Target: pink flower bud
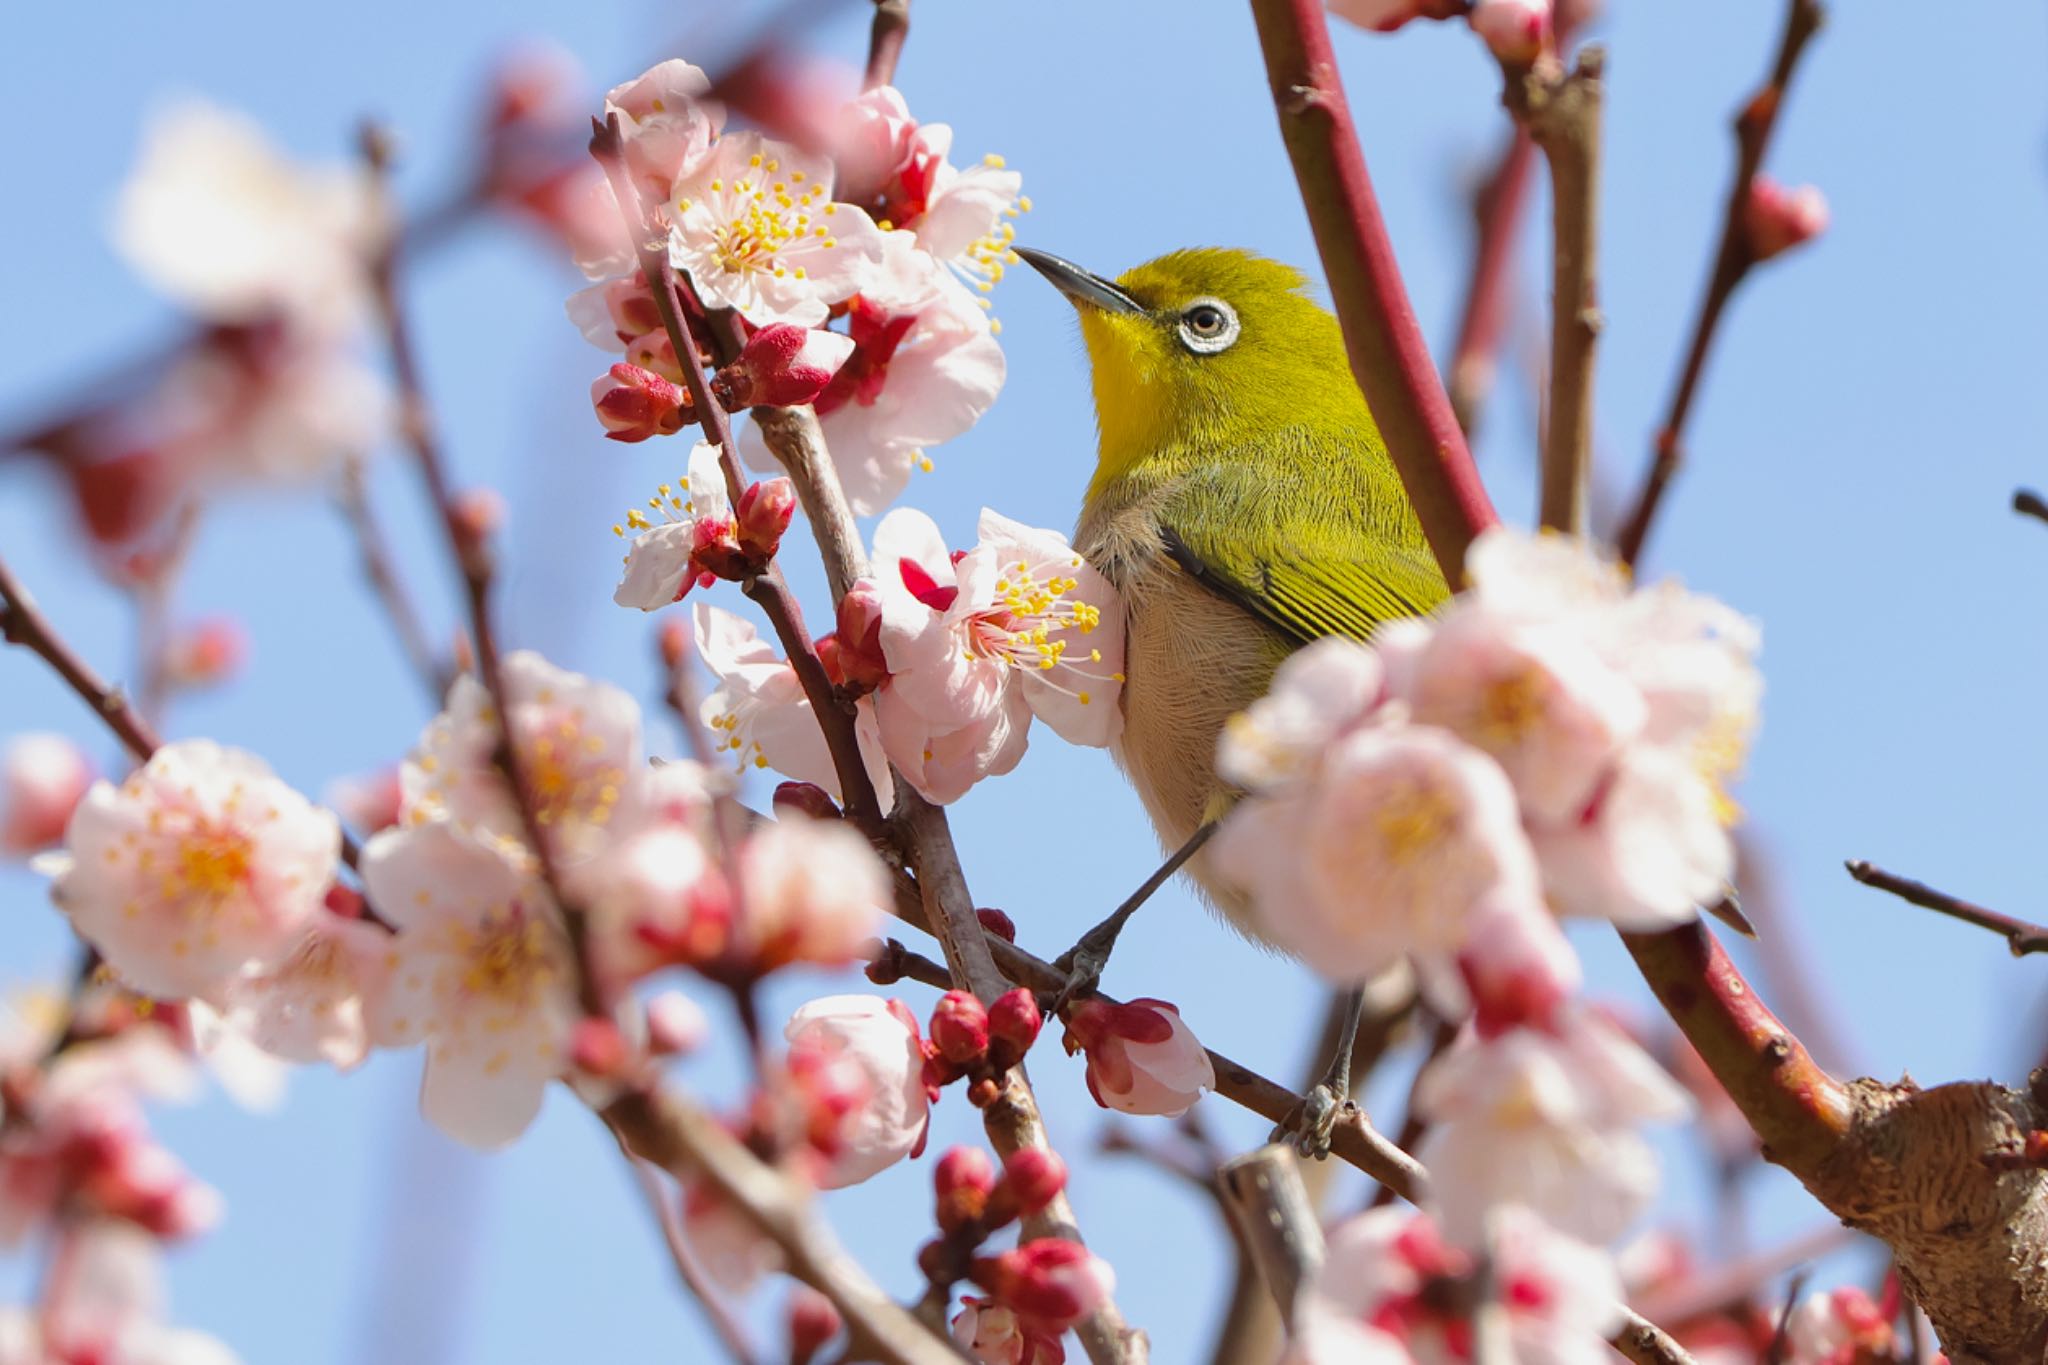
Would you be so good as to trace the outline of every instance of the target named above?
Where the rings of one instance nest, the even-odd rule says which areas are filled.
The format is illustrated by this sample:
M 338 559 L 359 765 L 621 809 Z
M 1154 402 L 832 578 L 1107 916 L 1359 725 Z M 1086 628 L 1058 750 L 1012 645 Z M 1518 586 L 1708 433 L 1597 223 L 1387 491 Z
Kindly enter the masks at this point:
M 994 1164 L 986 1152 L 977 1147 L 957 1146 L 945 1152 L 935 1167 L 936 1220 L 941 1230 L 948 1234 L 958 1233 L 982 1217 L 989 1197 L 998 1182 Z
M 1041 1211 L 1062 1193 L 1068 1180 L 1065 1162 L 1056 1154 L 1043 1148 L 1020 1148 L 1005 1159 L 1002 1185 L 1009 1191 L 1020 1216 L 1029 1217 Z
M 1475 909 L 1465 947 L 1456 962 L 1472 1000 L 1475 1026 L 1482 1037 L 1490 1038 L 1517 1026 L 1547 1027 L 1557 1008 L 1578 989 L 1581 979 L 1578 962 L 1555 919 L 1540 901 L 1529 904 L 1501 900 Z
M 778 819 L 790 815 L 798 815 L 816 820 L 837 820 L 842 818 L 841 810 L 826 791 L 814 783 L 793 781 L 787 781 L 778 785 L 772 797 L 772 804 Z
M 1020 1320 L 1017 1313 L 989 1298 L 965 1294 L 961 1312 L 952 1319 L 951 1330 L 955 1342 L 983 1365 L 1064 1365 L 1065 1354 L 1057 1333 L 1050 1333 Z
M 1024 1058 L 1041 1030 L 1043 1018 L 1035 993 L 1027 988 L 1019 987 L 998 998 L 988 1009 L 989 1065 L 999 1072 L 1014 1066 Z
M 246 633 L 238 621 L 228 617 L 214 617 L 194 623 L 177 631 L 164 645 L 161 666 L 167 680 L 180 688 L 195 688 L 217 685 L 228 680 L 246 661 L 249 647 Z
M 1329 11 L 1370 31 L 1391 32 L 1416 19 L 1447 19 L 1464 12 L 1464 0 L 1329 0 Z
M 158 522 L 177 495 L 183 482 L 181 465 L 156 448 L 145 447 L 105 458 L 80 457 L 63 460 L 62 467 L 69 479 L 76 507 L 88 533 L 101 544 L 116 545 L 133 540 Z
M 1213 1068 L 1203 1047 L 1180 1019 L 1176 1007 L 1164 1001 L 1142 999 L 1119 1005 L 1093 998 L 1070 1010 L 1064 1044 L 1069 1053 L 1087 1052 L 1087 1084 L 1098 1104 L 1124 1113 L 1179 1116 L 1214 1084 Z
M 495 489 L 486 486 L 464 490 L 454 496 L 450 509 L 455 528 L 469 544 L 479 544 L 496 534 L 503 526 L 507 511 L 505 500 Z
M 1509 65 L 1528 66 L 1541 54 L 1549 38 L 1552 23 L 1551 0 L 1476 0 L 1469 14 L 1469 23 L 1498 60 Z
M 635 338 L 626 346 L 625 359 L 627 363 L 649 371 L 679 386 L 685 384 L 685 378 L 671 338 L 664 329 L 657 329 Z M 684 390 L 686 421 L 694 419 L 694 409 L 688 391 Z
M 1789 190 L 1760 174 L 1752 180 L 1743 213 L 1743 227 L 1754 260 L 1766 260 L 1821 235 L 1828 223 L 1828 207 L 1820 189 L 1810 185 Z
M 1100 1305 L 1114 1289 L 1114 1274 L 1109 1265 L 1077 1243 L 1058 1238 L 1039 1238 L 995 1257 L 976 1258 L 970 1271 L 971 1279 L 1020 1316 L 1054 1333 L 1069 1328 Z
M 74 808 L 90 786 L 94 776 L 84 752 L 66 737 L 48 733 L 28 733 L 13 738 L 0 761 L 0 851 L 20 857 L 60 842 Z
M 952 990 L 943 995 L 934 1007 L 929 1026 L 930 1038 L 940 1056 L 957 1065 L 966 1065 L 985 1055 L 990 1039 L 990 1020 L 987 1010 L 973 994 L 959 990 Z
M 806 1365 L 817 1357 L 842 1329 L 842 1318 L 835 1306 L 822 1294 L 806 1285 L 796 1284 L 792 1289 L 787 1308 L 790 1365 Z
M 1014 944 L 1016 940 L 1016 927 L 1013 920 L 1002 910 L 994 908 L 983 908 L 976 910 L 977 918 L 984 930 L 1007 942 Z
M 623 1071 L 630 1057 L 630 1049 L 617 1024 L 609 1018 L 587 1017 L 576 1022 L 571 1041 L 571 1060 L 578 1069 L 598 1077 L 615 1077 Z
M 729 411 L 749 406 L 795 406 L 814 402 L 854 350 L 854 340 L 843 334 L 779 322 L 759 329 L 750 337 L 737 360 L 713 377 L 713 393 Z
M 883 613 L 882 596 L 872 581 L 863 579 L 853 584 L 841 600 L 837 613 L 838 664 L 844 684 L 866 690 L 879 687 L 890 676 L 880 639 Z
M 786 476 L 752 483 L 744 490 L 736 508 L 738 539 L 741 548 L 763 566 L 774 556 L 784 533 L 790 524 L 797 504 L 792 482 Z
M 605 287 L 603 296 L 607 314 L 612 322 L 622 345 L 632 345 L 637 339 L 656 336 L 668 339 L 655 299 L 642 274 L 636 270 L 631 276 L 610 281 Z M 672 342 L 667 354 L 673 358 Z
M 672 614 L 666 617 L 657 637 L 657 647 L 664 665 L 671 670 L 678 668 L 689 655 L 692 641 L 692 629 L 685 618 Z
M 693 417 L 688 395 L 677 385 L 650 370 L 631 363 L 620 362 L 592 384 L 591 397 L 598 418 L 610 439 L 631 443 L 643 441 L 657 434 L 675 434 Z
M 649 999 L 644 1010 L 649 1051 L 660 1058 L 690 1054 L 700 1048 L 709 1034 L 710 1024 L 702 1008 L 691 998 L 678 990 L 667 990 Z
M 347 823 L 363 834 L 371 834 L 398 823 L 403 799 L 399 770 L 395 765 L 366 774 L 338 779 L 326 790 L 326 804 L 342 816 Z

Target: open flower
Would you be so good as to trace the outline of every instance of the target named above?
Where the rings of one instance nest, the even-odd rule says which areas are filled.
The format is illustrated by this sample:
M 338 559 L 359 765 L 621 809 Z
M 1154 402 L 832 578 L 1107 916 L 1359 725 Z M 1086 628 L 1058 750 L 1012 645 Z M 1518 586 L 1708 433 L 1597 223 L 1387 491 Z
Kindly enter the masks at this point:
M 704 162 L 676 185 L 668 254 L 674 267 L 688 272 L 701 300 L 709 307 L 732 307 L 757 327 L 777 321 L 811 327 L 826 320 L 830 306 L 857 294 L 881 255 L 881 234 L 863 210 L 833 201 L 831 161 L 750 132 L 720 137 Z
M 1216 1081 L 1206 1050 L 1182 1021 L 1174 1004 L 1144 998 L 1120 1005 L 1093 998 L 1073 1008 L 1067 1019 L 1064 1044 L 1069 1054 L 1083 1050 L 1087 1057 L 1087 1084 L 1098 1105 L 1125 1113 L 1177 1116 L 1186 1112 Z
M 0 853 L 22 857 L 59 842 L 75 808 L 94 780 L 90 762 L 77 744 L 63 736 L 50 733 L 24 733 L 10 740 L 0 761 Z
M 278 965 L 318 915 L 338 862 L 340 834 L 336 819 L 275 778 L 259 758 L 201 739 L 166 744 L 118 787 L 104 780 L 93 785 L 72 816 L 66 839 L 67 858 L 52 888 L 52 897 L 122 978 L 146 993 L 174 998 L 204 994 L 234 977 Z
M 663 484 L 647 505 L 659 522 L 638 508 L 630 509 L 625 522 L 612 528 L 622 538 L 630 528 L 634 532 L 625 561 L 625 572 L 613 598 L 619 605 L 651 611 L 676 601 L 717 575 L 701 559 L 706 550 L 738 551 L 738 526 L 725 483 L 717 445 L 701 440 L 693 448 L 679 487 Z
M 904 1158 L 922 1152 L 929 1127 L 929 1106 L 923 1078 L 924 1051 L 915 1018 L 901 1002 L 866 995 L 841 995 L 814 1000 L 797 1009 L 784 1029 L 791 1050 L 816 1049 L 854 1060 L 866 1076 L 865 1099 L 840 1125 L 837 1152 L 818 1182 L 822 1188 L 837 1188 L 862 1182 Z
M 380 1005 L 394 955 L 393 936 L 369 921 L 322 911 L 293 950 L 274 968 L 230 981 L 214 998 L 227 1027 L 245 1035 L 266 1053 L 299 1064 L 326 1061 L 345 1072 L 361 1064 L 370 1049 L 368 1018 Z
M 471 838 L 446 821 L 378 833 L 363 850 L 362 873 L 372 899 L 398 927 L 388 992 L 372 1025 L 377 1040 L 396 1046 L 425 1041 L 429 1056 L 421 1096 L 422 1112 L 443 1132 L 475 1147 L 496 1147 L 519 1137 L 538 1112 L 547 1083 L 565 1067 L 576 1014 L 572 963 L 557 909 L 540 881 L 496 844 Z
M 732 958 L 756 976 L 792 963 L 839 967 L 858 960 L 884 915 L 891 893 L 884 867 L 867 841 L 842 822 L 797 818 L 781 818 L 754 831 L 738 857 L 745 890 L 743 912 L 736 921 Z

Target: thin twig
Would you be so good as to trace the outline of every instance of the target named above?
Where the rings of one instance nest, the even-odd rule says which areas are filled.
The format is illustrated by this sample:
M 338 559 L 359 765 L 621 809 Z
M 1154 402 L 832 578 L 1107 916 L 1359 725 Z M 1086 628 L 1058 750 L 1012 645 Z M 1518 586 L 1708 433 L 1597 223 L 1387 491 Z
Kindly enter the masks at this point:
M 736 1365 L 753 1365 L 759 1357 L 728 1305 L 731 1296 L 712 1284 L 687 1242 L 672 1194 L 663 1187 L 656 1168 L 633 1153 L 621 1140 L 620 1145 L 636 1184 L 648 1206 L 682 1284 L 704 1312 L 714 1331 Z
M 1321 1268 L 1326 1247 L 1317 1212 L 1304 1184 L 1295 1152 L 1285 1144 L 1271 1143 L 1230 1161 L 1216 1172 L 1216 1182 L 1246 1254 L 1258 1270 L 1283 1320 L 1291 1320 L 1299 1296 Z
M 909 27 L 909 0 L 875 0 L 875 12 L 871 28 L 870 46 L 863 83 L 863 89 L 870 90 L 893 83 L 896 69 Z
M 1757 262 L 1743 224 L 1752 184 L 1759 173 L 1799 60 L 1825 17 L 1820 0 L 1788 0 L 1784 28 L 1769 76 L 1744 105 L 1734 122 L 1738 158 L 1723 213 L 1719 243 L 1677 384 L 1655 439 L 1652 467 L 1616 542 L 1620 561 L 1631 566 L 1638 561 L 1669 484 L 1683 462 L 1683 433 L 1711 346 L 1730 297 Z
M 1815 1229 L 1780 1245 L 1692 1275 L 1668 1289 L 1644 1295 L 1635 1306 L 1652 1319 L 1682 1324 L 1707 1315 L 1728 1312 L 1749 1302 L 1761 1287 L 1787 1270 L 1830 1255 L 1860 1236 L 1854 1230 L 1838 1224 Z
M 1693 1357 L 1668 1334 L 1642 1315 L 1624 1305 L 1619 1308 L 1625 1324 L 1609 1341 L 1618 1352 L 1637 1365 L 1694 1365 Z
M 1527 201 L 1535 147 L 1522 125 L 1515 124 L 1501 158 L 1473 198 L 1477 229 L 1472 268 L 1454 348 L 1448 366 L 1450 402 L 1468 441 L 1476 430 L 1480 414 L 1497 369 L 1497 355 L 1506 332 L 1515 245 Z
M 1546 157 L 1551 172 L 1553 223 L 1553 283 L 1550 386 L 1542 469 L 1541 524 L 1571 534 L 1585 533 L 1593 438 L 1594 350 L 1602 323 L 1597 304 L 1596 266 L 1604 49 L 1589 45 L 1568 73 L 1547 60 L 1534 68 L 1508 72 L 1506 102 Z
M 1417 323 L 1381 216 L 1341 85 L 1321 0 L 1250 0 L 1280 127 L 1298 181 L 1345 340 L 1353 375 L 1371 410 L 1448 583 L 1462 585 L 1465 549 L 1476 535 L 1498 522 Z
M 1885 891 L 1911 903 L 2003 936 L 2015 957 L 2048 950 L 2048 927 L 2024 921 L 1964 900 L 1921 883 L 1886 871 L 1865 861 L 1853 860 L 1844 863 L 1849 875 L 1858 882 Z
M 2 558 L 0 561 L 0 637 L 10 644 L 27 648 L 45 661 L 123 743 L 138 762 L 146 762 L 162 742 L 120 689 L 106 682 L 56 633 L 34 600 Z
M 400 576 L 390 545 L 369 501 L 366 476 L 361 459 L 351 458 L 344 463 L 339 475 L 335 496 L 336 504 L 352 530 L 365 580 L 382 608 L 417 679 L 428 694 L 430 705 L 438 707 L 452 681 L 423 625 L 415 605 Z

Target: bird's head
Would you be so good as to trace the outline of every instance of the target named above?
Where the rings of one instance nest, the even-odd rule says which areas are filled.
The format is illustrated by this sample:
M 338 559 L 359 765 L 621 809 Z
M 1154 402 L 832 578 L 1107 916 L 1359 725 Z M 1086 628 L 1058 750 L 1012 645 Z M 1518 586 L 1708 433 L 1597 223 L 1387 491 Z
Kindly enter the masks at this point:
M 1150 457 L 1181 449 L 1243 447 L 1267 431 L 1328 423 L 1359 424 L 1368 418 L 1349 373 L 1336 320 L 1307 294 L 1302 272 L 1238 249 L 1199 248 L 1172 252 L 1108 280 L 1051 254 L 1019 247 L 1019 254 L 1076 305 L 1091 364 L 1101 442 L 1097 486 Z

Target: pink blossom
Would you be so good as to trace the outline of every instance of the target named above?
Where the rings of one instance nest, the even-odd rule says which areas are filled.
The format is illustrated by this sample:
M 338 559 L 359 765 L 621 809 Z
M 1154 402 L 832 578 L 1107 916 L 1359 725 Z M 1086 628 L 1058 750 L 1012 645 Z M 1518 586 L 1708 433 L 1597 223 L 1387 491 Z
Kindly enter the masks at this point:
M 1323 753 L 1347 731 L 1371 719 L 1385 695 L 1384 670 L 1375 651 L 1349 638 L 1332 636 L 1318 641 L 1290 654 L 1277 669 L 1266 694 L 1228 722 L 1219 740 L 1218 773 L 1250 791 L 1266 791 L 1308 776 Z
M 700 1049 L 711 1033 L 709 1018 L 698 1003 L 680 990 L 671 989 L 657 994 L 645 1003 L 645 1024 L 649 1049 L 655 1056 L 668 1057 L 689 1055 Z
M 226 1024 L 274 1056 L 297 1063 L 325 1061 L 345 1071 L 360 1065 L 370 1051 L 368 1017 L 377 1010 L 393 963 L 394 943 L 390 932 L 368 921 L 323 912 L 288 956 L 274 968 L 230 981 L 214 998 Z
M 1465 0 L 1327 0 L 1330 12 L 1364 28 L 1378 32 L 1391 32 L 1416 19 L 1443 19 L 1453 17 L 1465 12 Z
M 712 377 L 711 391 L 729 411 L 754 405 L 793 406 L 808 404 L 818 398 L 854 350 L 854 341 L 845 334 L 777 322 L 758 330 L 748 339 L 738 359 Z
M 659 521 L 637 508 L 629 510 L 625 522 L 612 528 L 622 538 L 629 529 L 635 533 L 630 543 L 623 578 L 613 597 L 619 605 L 652 611 L 681 599 L 692 587 L 705 586 L 740 557 L 739 526 L 728 493 L 717 445 L 701 440 L 691 450 L 686 473 L 675 487 L 663 484 L 646 506 Z
M 826 320 L 831 306 L 858 294 L 881 256 L 881 234 L 863 210 L 832 199 L 833 170 L 830 161 L 749 132 L 718 138 L 707 159 L 677 183 L 668 245 L 671 264 L 687 272 L 706 307 L 732 307 L 756 327 L 779 321 L 812 327 Z
M 882 267 L 885 276 L 848 304 L 847 328 L 855 349 L 815 402 L 824 437 L 853 510 L 861 516 L 881 512 L 902 492 L 914 469 L 930 469 L 928 449 L 966 433 L 993 403 L 1005 378 L 1005 359 L 977 298 L 911 242 L 907 233 L 884 233 Z M 773 468 L 773 456 L 752 424 L 741 435 L 741 451 L 756 468 Z
M 591 403 L 608 439 L 634 444 L 657 435 L 674 435 L 695 417 L 690 397 L 682 388 L 657 374 L 630 363 L 619 362 L 591 383 Z
M 567 314 L 583 335 L 598 349 L 613 353 L 643 337 L 665 332 L 658 305 L 644 275 L 636 267 L 630 274 L 603 280 L 571 295 L 566 303 Z M 663 375 L 680 384 L 679 375 Z
M 668 202 L 677 183 L 705 160 L 724 125 L 724 109 L 709 97 L 710 81 L 699 68 L 675 58 L 660 63 L 633 80 L 615 87 L 606 94 L 606 113 L 618 115 L 626 167 L 643 196 L 656 203 Z
M 166 680 L 175 686 L 189 688 L 215 686 L 230 679 L 246 662 L 250 647 L 247 632 L 239 621 L 232 617 L 220 616 L 194 622 L 175 631 L 165 643 L 159 665 Z
M 878 589 L 882 599 L 881 643 L 891 674 L 877 701 L 885 746 L 907 778 L 936 800 L 953 800 L 979 777 L 1008 770 L 1022 754 L 1031 715 L 1043 720 L 1070 742 L 1106 746 L 1121 729 L 1122 611 L 1109 585 L 1056 533 L 1030 529 L 984 509 L 980 544 L 956 559 L 948 554 L 934 523 L 915 509 L 899 509 L 884 519 L 875 536 Z
M 141 991 L 171 998 L 206 993 L 238 975 L 275 966 L 289 953 L 319 913 L 339 855 L 339 823 L 281 782 L 254 756 L 200 739 L 166 744 L 118 787 L 104 780 L 94 784 L 73 813 L 66 837 L 66 859 L 52 887 L 52 898 L 118 974 Z
M 557 865 L 568 869 L 600 852 L 643 770 L 639 708 L 629 694 L 614 686 L 557 667 L 533 651 L 515 651 L 503 657 L 500 667 L 510 709 L 509 726 L 501 724 L 487 690 L 473 675 L 464 674 L 451 686 L 446 707 L 427 727 L 401 772 L 406 823 L 446 819 L 461 829 L 523 851 L 526 829 L 516 799 L 495 758 L 508 727 L 521 771 Z
M 700 601 L 693 609 L 696 651 L 719 685 L 702 699 L 699 712 L 702 723 L 712 731 L 717 748 L 732 755 L 739 770 L 771 768 L 791 778 L 816 784 L 837 800 L 844 799 L 830 752 L 795 671 L 744 619 Z M 856 716 L 856 731 L 865 764 L 885 810 L 892 804 L 893 785 L 873 704 L 863 701 Z
M 457 1140 L 488 1149 L 518 1138 L 538 1113 L 546 1086 L 565 1067 L 576 1013 L 572 962 L 556 908 L 534 874 L 499 844 L 472 838 L 450 822 L 434 821 L 382 832 L 368 841 L 361 870 L 372 899 L 398 928 L 388 989 L 371 1026 L 376 1041 L 400 1046 L 423 1041 L 429 1050 L 420 1106 L 428 1120 Z
M 1086 1051 L 1088 1089 L 1099 1105 L 1125 1113 L 1178 1117 L 1215 1084 L 1214 1072 L 1206 1051 L 1180 1018 L 1177 1007 L 1165 1001 L 1141 999 L 1120 1005 L 1092 998 L 1074 1007 L 1067 1017 L 1064 1044 L 1069 1054 Z
M 1600 1014 L 1581 1006 L 1556 1009 L 1548 1020 L 1492 1034 L 1470 1027 L 1423 1075 L 1416 1088 L 1416 1109 L 1432 1123 L 1417 1156 L 1431 1169 L 1444 1230 L 1466 1245 L 1475 1245 L 1488 1216 L 1504 1203 L 1522 1203 L 1567 1233 L 1595 1242 L 1611 1241 L 1642 1213 L 1657 1190 L 1655 1157 L 1637 1129 L 1643 1123 L 1680 1121 L 1692 1112 L 1685 1094 L 1636 1044 Z
M 714 868 L 699 830 L 684 822 L 663 821 L 616 841 L 588 876 L 577 879 L 588 919 L 588 939 L 593 968 L 616 987 L 629 984 L 676 960 L 691 961 L 723 952 L 730 932 L 729 890 Z
M 325 790 L 325 803 L 340 814 L 347 824 L 364 833 L 371 833 L 397 823 L 400 818 L 403 795 L 399 770 L 395 764 L 377 770 L 335 780 Z
M 1897 1353 L 1892 1316 L 1878 1307 L 1864 1290 L 1850 1284 L 1827 1291 L 1810 1292 L 1793 1308 L 1786 1326 L 1787 1365 L 1854 1365 L 1860 1361 L 1893 1359 Z
M 1419 1365 L 1450 1365 L 1470 1358 L 1470 1320 L 1457 1292 L 1441 1293 L 1441 1282 L 1469 1277 L 1474 1265 L 1467 1251 L 1444 1242 L 1427 1215 L 1389 1207 L 1354 1216 L 1330 1231 L 1326 1259 L 1297 1304 L 1297 1321 L 1310 1329 L 1303 1334 L 1326 1349 L 1296 1347 L 1289 1365 L 1346 1365 L 1387 1360 L 1384 1336 L 1391 1336 Z M 1554 1231 L 1525 1209 L 1510 1205 L 1497 1211 L 1491 1230 L 1492 1272 L 1512 1359 L 1530 1365 L 1603 1365 L 1612 1358 L 1606 1339 L 1620 1327 L 1621 1284 L 1610 1257 Z M 1361 1347 L 1369 1353 L 1355 1356 L 1326 1346 Z
M 700 1180 L 685 1186 L 682 1198 L 683 1228 L 688 1245 L 715 1285 L 736 1297 L 750 1293 L 763 1277 L 782 1268 L 783 1255 L 777 1244 L 759 1231 L 745 1213 L 716 1191 L 706 1180 Z
M 1828 207 L 1823 192 L 1811 184 L 1788 189 L 1760 174 L 1752 179 L 1743 209 L 1743 227 L 1753 259 L 1764 261 L 1816 238 L 1825 231 L 1829 221 Z
M 1031 1328 L 1017 1313 L 990 1297 L 964 1295 L 960 1312 L 951 1321 L 951 1333 L 955 1342 L 982 1365 L 1063 1365 L 1066 1356 L 1057 1334 Z
M 1238 804 L 1211 845 L 1217 870 L 1252 895 L 1260 931 L 1335 982 L 1361 982 L 1409 952 L 1453 953 L 1463 942 L 1471 916 L 1492 902 L 1541 907 L 1536 864 L 1521 826 L 1512 788 L 1496 762 L 1444 731 L 1423 726 L 1380 726 L 1355 730 L 1330 746 L 1308 779 Z
M 971 1279 L 1012 1311 L 1031 1329 L 1055 1336 L 1096 1310 L 1114 1291 L 1115 1276 L 1112 1267 L 1077 1242 L 1057 1237 L 1040 1237 L 993 1257 L 979 1257 L 972 1263 Z
M 0 1360 L 10 1365 L 221 1365 L 239 1365 L 235 1354 L 213 1337 L 163 1322 L 166 1300 L 158 1243 L 144 1231 L 115 1222 L 78 1221 L 67 1225 L 55 1240 L 40 1303 L 35 1309 L 0 1308 Z
M 1552 0 L 1474 0 L 1468 22 L 1497 59 L 1510 65 L 1525 66 L 1535 61 L 1548 41 L 1552 24 Z
M 866 941 L 874 935 L 891 895 L 884 867 L 865 839 L 844 823 L 798 819 L 774 821 L 754 831 L 740 851 L 739 862 L 745 890 L 744 906 L 735 929 L 735 955 L 759 974 L 793 962 L 840 967 L 862 958 Z
M 63 735 L 40 733 L 23 733 L 10 740 L 0 762 L 0 852 L 16 856 L 26 856 L 60 841 L 75 808 L 93 782 L 92 766 L 81 748 Z
M 841 1126 L 839 1146 L 828 1169 L 817 1181 L 822 1188 L 838 1188 L 862 1182 L 904 1158 L 922 1152 L 929 1126 L 929 1106 L 923 1080 L 923 1046 L 915 1020 L 901 1002 L 863 995 L 840 995 L 811 1001 L 794 1012 L 783 1031 L 792 1051 L 815 1048 L 853 1060 L 866 1076 L 865 1100 Z

